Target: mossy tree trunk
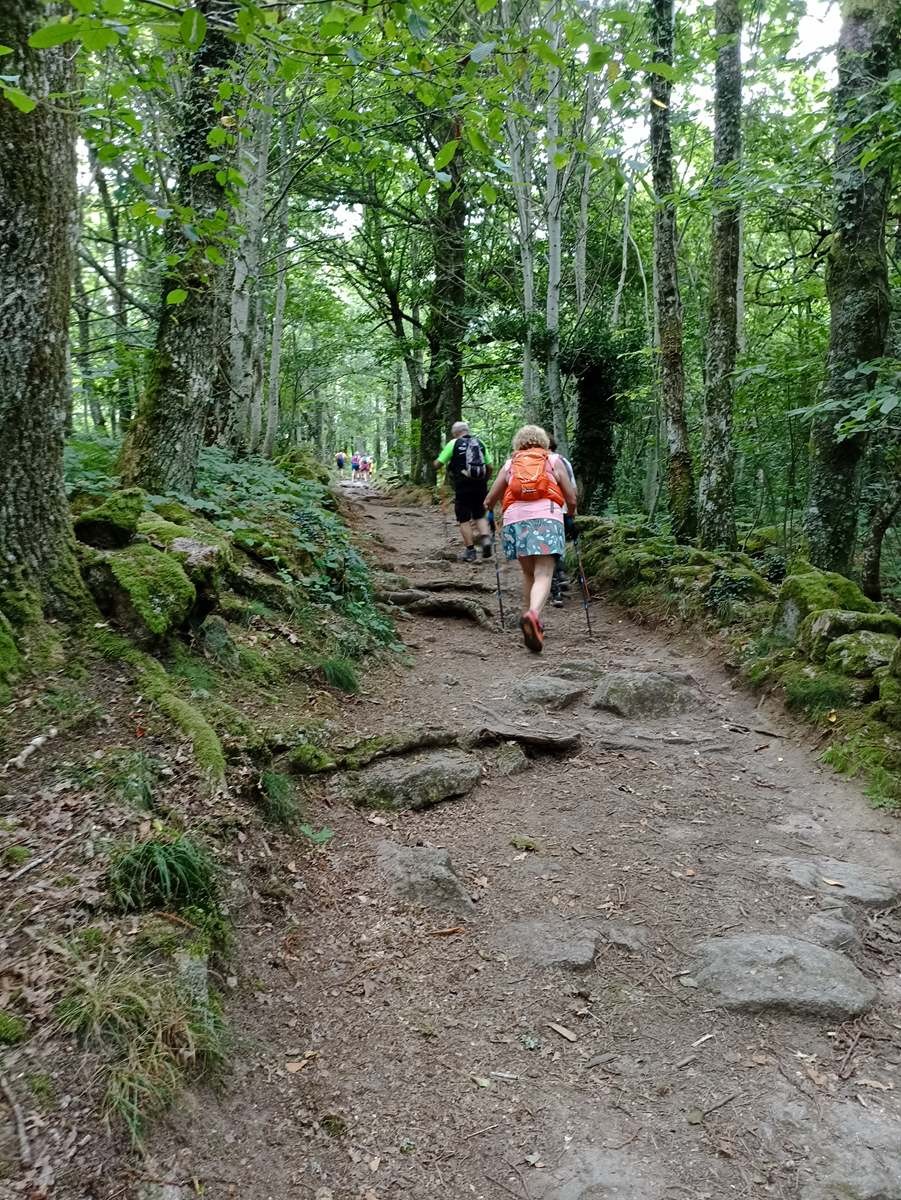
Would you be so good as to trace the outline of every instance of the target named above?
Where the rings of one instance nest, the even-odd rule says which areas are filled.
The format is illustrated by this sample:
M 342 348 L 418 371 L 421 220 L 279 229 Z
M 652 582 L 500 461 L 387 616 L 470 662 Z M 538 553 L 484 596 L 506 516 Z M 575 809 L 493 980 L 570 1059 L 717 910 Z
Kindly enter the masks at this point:
M 866 123 L 883 102 L 882 84 L 895 64 L 901 31 L 895 0 L 845 0 L 838 54 L 838 77 L 833 100 L 834 154 L 833 177 L 834 218 L 827 273 L 827 293 L 831 312 L 828 356 L 822 402 L 828 406 L 813 419 L 810 441 L 810 479 L 805 524 L 811 563 L 820 568 L 848 574 L 852 568 L 858 512 L 859 470 L 866 444 L 863 433 L 841 439 L 835 431 L 843 413 L 857 406 L 867 377 L 854 378 L 859 366 L 884 356 L 889 316 L 889 294 L 886 263 L 885 226 L 891 177 L 891 168 L 879 161 L 861 167 L 860 160 L 872 135 Z
M 225 169 L 193 171 L 211 159 L 207 136 L 218 123 L 217 89 L 232 58 L 234 46 L 227 38 L 225 20 L 234 10 L 233 0 L 197 0 L 197 7 L 209 20 L 207 36 L 192 58 L 190 75 L 180 101 L 179 127 L 174 142 L 178 148 L 176 202 L 165 232 L 166 253 L 177 262 L 164 273 L 156 342 L 151 355 L 147 382 L 124 448 L 122 465 L 123 481 L 153 492 L 192 491 L 217 373 L 224 256 L 220 242 L 229 225 Z
M 651 72 L 650 139 L 653 185 L 656 202 L 654 221 L 655 304 L 660 346 L 659 377 L 667 440 L 666 484 L 673 533 L 679 541 L 693 537 L 696 530 L 696 504 L 692 461 L 684 405 L 683 319 L 678 282 L 675 202 L 673 196 L 674 180 L 670 122 L 671 81 Z M 655 61 L 672 66 L 674 37 L 673 0 L 650 0 L 650 23 Z
M 63 441 L 70 396 L 68 329 L 77 224 L 75 106 L 68 100 L 76 82 L 70 47 L 38 51 L 28 48 L 28 36 L 53 15 L 43 0 L 19 0 L 4 7 L 3 39 L 14 51 L 3 59 L 5 75 L 18 77 L 18 86 L 36 105 L 26 113 L 7 99 L 0 99 L 0 293 L 3 303 L 0 325 L 0 594 L 22 591 L 39 595 L 42 608 L 51 615 L 76 616 L 85 599 L 75 560 L 68 508 L 63 481 Z
M 732 549 L 737 546 L 734 505 L 733 378 L 737 352 L 737 313 L 740 225 L 740 206 L 735 197 L 741 152 L 742 81 L 740 56 L 742 17 L 740 0 L 716 0 L 717 55 L 715 73 L 714 184 L 716 191 L 712 221 L 709 318 L 705 399 L 703 463 L 699 484 L 699 534 L 702 547 Z

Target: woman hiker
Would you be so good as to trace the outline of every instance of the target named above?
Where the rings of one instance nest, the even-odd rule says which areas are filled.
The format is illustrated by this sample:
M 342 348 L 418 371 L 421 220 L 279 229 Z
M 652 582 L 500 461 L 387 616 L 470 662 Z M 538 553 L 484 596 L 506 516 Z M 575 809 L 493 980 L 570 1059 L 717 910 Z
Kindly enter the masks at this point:
M 573 517 L 577 507 L 577 495 L 562 457 L 549 451 L 549 437 L 543 428 L 528 424 L 518 431 L 513 440 L 513 454 L 500 471 L 486 499 L 487 508 L 491 508 L 503 497 L 503 521 L 502 544 L 507 560 L 518 560 L 522 573 L 525 612 L 520 621 L 525 644 L 532 653 L 541 653 L 544 637 L 541 613 L 549 597 L 556 558 L 564 553 L 564 504 Z

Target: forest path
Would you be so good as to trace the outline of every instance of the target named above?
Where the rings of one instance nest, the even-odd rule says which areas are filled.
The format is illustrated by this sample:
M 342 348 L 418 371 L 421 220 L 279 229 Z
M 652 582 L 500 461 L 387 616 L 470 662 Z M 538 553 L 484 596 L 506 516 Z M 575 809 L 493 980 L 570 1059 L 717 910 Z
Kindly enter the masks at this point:
M 237 1065 L 224 1090 L 182 1109 L 155 1147 L 162 1177 L 201 1180 L 207 1198 L 343 1200 L 408 1197 L 562 1200 L 776 1197 L 795 1200 L 901 1200 L 901 1029 L 897 926 L 889 913 L 851 903 L 846 910 L 864 940 L 848 953 L 882 993 L 871 1014 L 846 1024 L 787 1012 L 733 1013 L 687 976 L 698 941 L 717 935 L 781 933 L 804 937 L 808 917 L 848 896 L 817 867 L 802 888 L 773 859 L 838 859 L 901 875 L 897 824 L 867 806 L 856 787 L 821 768 L 779 710 L 763 711 L 705 656 L 704 642 L 637 627 L 600 602 L 591 604 L 595 639 L 587 641 L 583 609 L 575 595 L 563 610 L 549 610 L 546 654 L 528 656 L 517 632 L 419 616 L 399 623 L 414 665 L 363 672 L 364 694 L 348 706 L 348 722 L 369 733 L 420 723 L 466 728 L 487 716 L 582 734 L 582 749 L 572 758 L 535 757 L 522 775 L 490 776 L 467 796 L 422 812 L 378 813 L 334 803 L 309 814 L 335 828 L 334 841 L 312 861 L 277 867 L 290 899 L 241 931 L 237 989 L 228 1013 L 237 1033 Z M 684 716 L 624 721 L 577 702 L 564 713 L 529 713 L 512 689 L 563 660 L 590 660 L 599 667 L 686 672 L 697 700 Z M 385 565 L 419 583 L 440 578 L 495 587 L 494 565 L 426 561 L 457 541 L 439 511 L 404 507 L 365 488 L 346 487 L 363 534 L 370 534 Z M 375 863 L 383 841 L 445 848 L 476 907 L 465 919 L 411 907 L 391 895 Z M 511 614 L 518 612 L 517 570 L 502 567 Z M 549 943 L 565 965 L 537 966 Z M 536 853 L 512 844 L 530 838 Z

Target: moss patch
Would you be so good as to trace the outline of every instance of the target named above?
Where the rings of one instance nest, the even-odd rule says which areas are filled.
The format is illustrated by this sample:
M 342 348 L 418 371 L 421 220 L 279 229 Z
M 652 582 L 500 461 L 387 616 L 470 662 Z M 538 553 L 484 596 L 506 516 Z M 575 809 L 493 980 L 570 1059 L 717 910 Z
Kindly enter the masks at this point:
M 100 608 L 127 632 L 140 639 L 161 639 L 185 622 L 196 600 L 195 588 L 179 564 L 171 557 L 146 543 L 137 543 L 123 549 L 93 556 L 85 565 L 84 574 Z
M 21 1018 L 0 1009 L 0 1045 L 16 1045 L 25 1040 L 28 1034 L 28 1027 L 25 1021 Z
M 829 572 L 810 571 L 800 574 L 794 574 L 787 577 L 780 588 L 774 622 L 774 629 L 785 636 L 793 639 L 797 636 L 801 623 L 809 613 L 825 609 L 839 609 L 863 612 L 874 612 L 877 606 L 865 597 L 856 584 L 843 576 Z
M 820 662 L 824 660 L 830 643 L 847 634 L 864 631 L 895 636 L 901 640 L 901 618 L 890 612 L 861 612 L 839 609 L 827 609 L 811 612 L 802 622 L 797 638 L 800 649 L 813 661 Z
M 144 503 L 144 494 L 140 488 L 128 488 L 111 493 L 102 503 L 83 512 L 74 521 L 75 534 L 79 541 L 104 549 L 120 548 L 128 544 L 135 534 Z
M 12 634 L 12 628 L 4 615 L 0 612 L 0 704 L 8 702 L 9 696 L 9 685 L 15 681 L 19 672 L 21 660 L 18 648 Z
M 878 668 L 888 666 L 898 640 L 890 635 L 866 630 L 856 632 L 845 634 L 837 638 L 828 645 L 825 657 L 826 666 L 831 669 L 853 677 L 871 677 Z

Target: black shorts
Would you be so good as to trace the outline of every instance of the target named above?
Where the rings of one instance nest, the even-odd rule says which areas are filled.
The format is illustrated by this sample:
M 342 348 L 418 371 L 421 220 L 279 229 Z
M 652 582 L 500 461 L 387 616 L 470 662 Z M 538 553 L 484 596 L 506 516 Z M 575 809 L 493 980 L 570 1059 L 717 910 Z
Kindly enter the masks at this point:
M 470 521 L 483 519 L 486 515 L 485 504 L 488 488 L 487 480 L 473 480 L 463 479 L 456 482 L 455 487 L 455 515 L 457 523 L 462 524 Z

